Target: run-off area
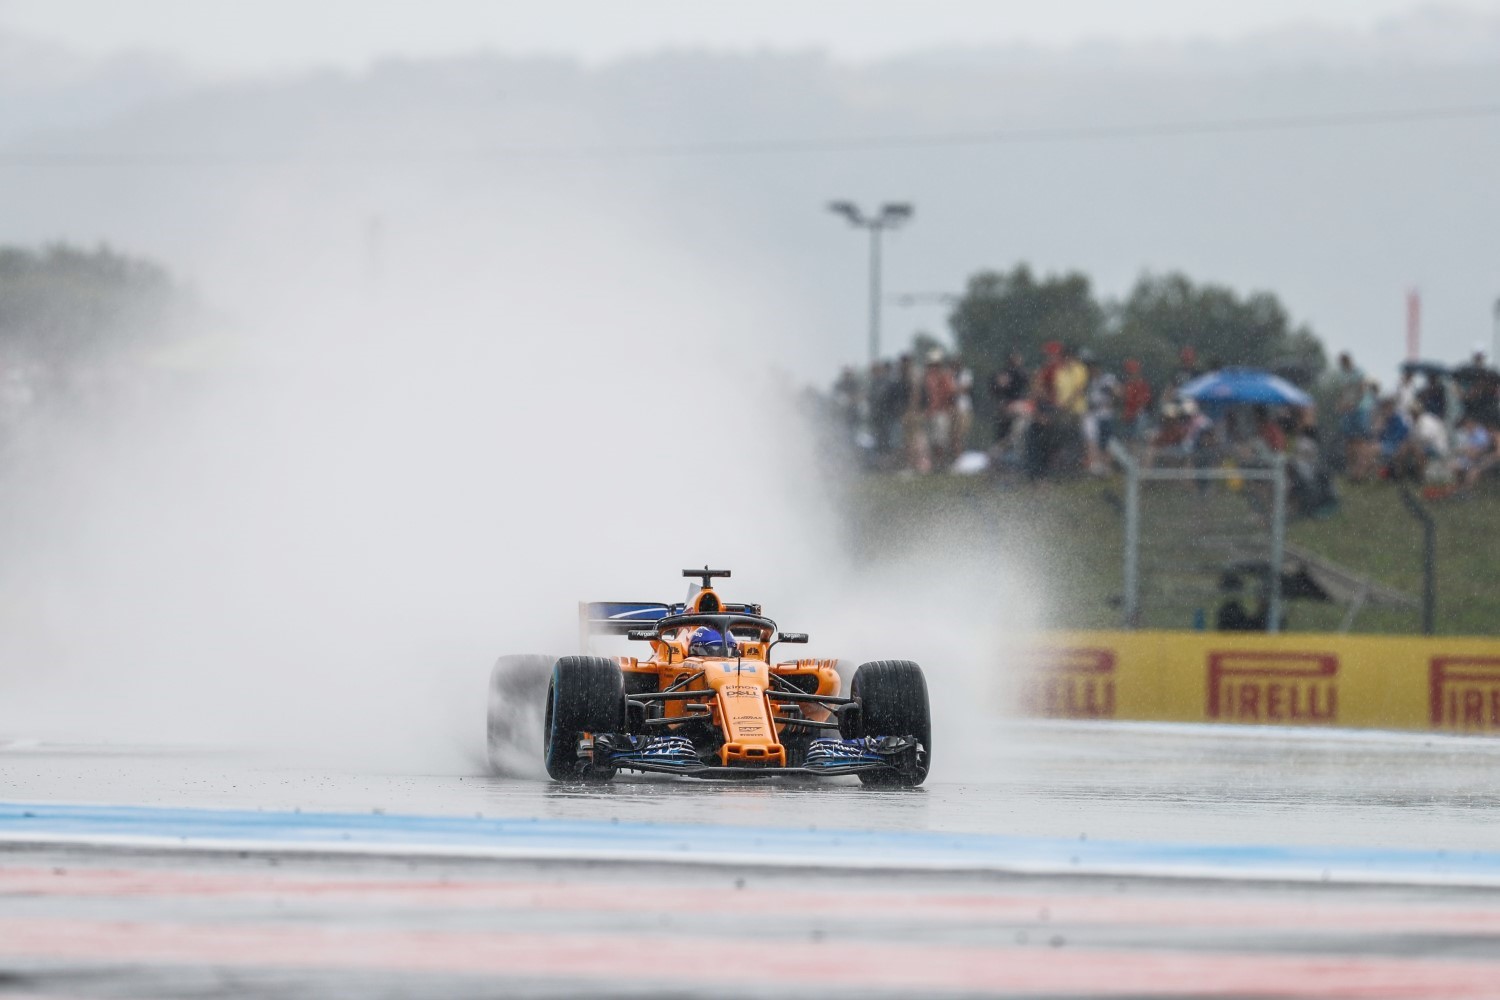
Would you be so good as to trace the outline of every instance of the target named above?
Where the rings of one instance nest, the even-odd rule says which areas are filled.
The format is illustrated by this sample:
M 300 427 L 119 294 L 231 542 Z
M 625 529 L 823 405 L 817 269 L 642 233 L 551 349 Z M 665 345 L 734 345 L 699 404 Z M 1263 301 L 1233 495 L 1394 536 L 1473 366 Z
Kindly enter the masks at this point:
M 0 746 L 0 778 L 10 805 L 0 848 L 0 997 L 273 996 L 1127 996 L 1490 997 L 1500 994 L 1500 891 L 1490 873 L 1500 857 L 1500 747 L 1486 740 L 1228 728 L 1007 723 L 961 747 L 970 765 L 911 792 L 873 792 L 850 782 L 731 784 L 649 779 L 587 789 L 469 774 L 395 774 L 189 748 L 141 749 L 12 741 Z M 522 841 L 528 824 L 603 846 L 633 838 L 635 856 L 458 857 L 492 829 Z M 337 854 L 312 843 L 255 844 L 242 831 L 262 829 L 387 838 Z M 1243 877 L 1193 878 L 1189 855 L 1250 859 Z M 1039 844 L 1051 853 L 1052 874 L 1004 870 Z M 838 870 L 855 850 L 878 853 L 887 843 L 890 865 Z M 893 856 L 901 843 L 921 846 L 909 868 Z M 1181 877 L 1145 877 L 1144 859 Z M 1277 876 L 1276 858 L 1294 861 L 1295 879 Z M 644 851 L 640 843 L 656 827 L 671 834 Z
M 1500 977 L 1500 890 L 1210 882 L 1097 877 L 1044 878 L 978 874 L 857 873 L 756 868 L 321 857 L 247 852 L 184 857 L 170 853 L 11 848 L 0 871 L 0 989 L 16 995 L 70 997 L 221 996 L 778 996 L 815 990 L 834 995 L 1489 997 Z

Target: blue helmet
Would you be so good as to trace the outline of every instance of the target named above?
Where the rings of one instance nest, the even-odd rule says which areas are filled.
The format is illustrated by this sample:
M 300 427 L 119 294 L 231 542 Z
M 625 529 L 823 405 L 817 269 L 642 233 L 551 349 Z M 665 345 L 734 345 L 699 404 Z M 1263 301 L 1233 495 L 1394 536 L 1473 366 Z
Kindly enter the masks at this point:
M 729 657 L 738 655 L 737 646 L 732 636 L 726 637 L 717 630 L 707 626 L 700 626 L 691 635 L 688 643 L 689 655 L 698 656 Z

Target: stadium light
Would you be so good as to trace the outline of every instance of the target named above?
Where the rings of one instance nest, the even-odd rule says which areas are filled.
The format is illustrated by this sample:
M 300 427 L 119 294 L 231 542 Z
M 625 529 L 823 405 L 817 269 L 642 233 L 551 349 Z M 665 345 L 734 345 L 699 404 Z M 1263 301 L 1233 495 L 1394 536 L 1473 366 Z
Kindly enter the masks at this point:
M 879 358 L 880 346 L 881 289 L 881 236 L 886 229 L 893 229 L 907 222 L 915 212 L 910 203 L 884 203 L 877 215 L 867 217 L 854 202 L 846 201 L 831 201 L 827 206 L 830 211 L 845 218 L 851 225 L 867 230 L 870 234 L 869 342 L 869 362 L 872 367 Z
M 828 204 L 829 210 L 845 217 L 852 225 L 861 226 L 865 224 L 865 220 L 859 209 L 854 203 L 845 201 L 835 201 Z

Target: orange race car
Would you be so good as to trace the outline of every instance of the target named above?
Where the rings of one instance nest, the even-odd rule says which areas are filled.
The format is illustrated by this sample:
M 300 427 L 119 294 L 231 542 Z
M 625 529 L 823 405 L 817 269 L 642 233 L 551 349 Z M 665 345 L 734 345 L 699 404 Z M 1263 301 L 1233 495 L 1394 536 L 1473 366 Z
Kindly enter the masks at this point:
M 901 659 L 863 663 L 854 674 L 848 695 L 843 697 L 834 659 L 772 660 L 776 645 L 807 643 L 807 634 L 780 632 L 758 605 L 723 602 L 712 583 L 731 572 L 706 568 L 682 572 L 698 580 L 683 604 L 609 602 L 582 604 L 580 615 L 584 635 L 615 634 L 651 645 L 646 657 L 565 656 L 552 661 L 543 698 L 539 735 L 547 773 L 556 781 L 608 781 L 620 769 L 704 777 L 826 776 L 856 774 L 866 785 L 921 785 L 930 767 L 931 727 L 925 679 L 918 664 Z M 527 687 L 539 695 L 541 657 L 502 657 L 492 677 L 489 734 L 492 760 L 505 740 L 528 729 Z

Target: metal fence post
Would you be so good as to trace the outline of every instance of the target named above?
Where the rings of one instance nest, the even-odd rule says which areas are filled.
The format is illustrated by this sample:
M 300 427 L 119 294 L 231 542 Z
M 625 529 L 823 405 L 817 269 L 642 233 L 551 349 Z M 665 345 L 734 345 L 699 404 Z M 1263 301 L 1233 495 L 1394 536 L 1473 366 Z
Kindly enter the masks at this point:
M 1401 493 L 1402 500 L 1410 513 L 1421 523 L 1423 531 L 1423 594 L 1422 623 L 1423 634 L 1434 635 L 1436 624 L 1436 524 L 1431 514 L 1408 487 L 1403 487 Z
M 1125 526 L 1123 561 L 1124 567 L 1123 626 L 1131 630 L 1140 626 L 1140 577 L 1139 560 L 1140 538 L 1140 472 L 1138 462 L 1116 439 L 1110 443 L 1110 452 L 1126 471 Z
M 1285 544 L 1287 505 L 1287 457 L 1279 453 L 1273 457 L 1271 547 L 1268 581 L 1269 591 L 1267 621 L 1267 632 L 1281 632 L 1283 623 L 1283 597 L 1282 578 Z

